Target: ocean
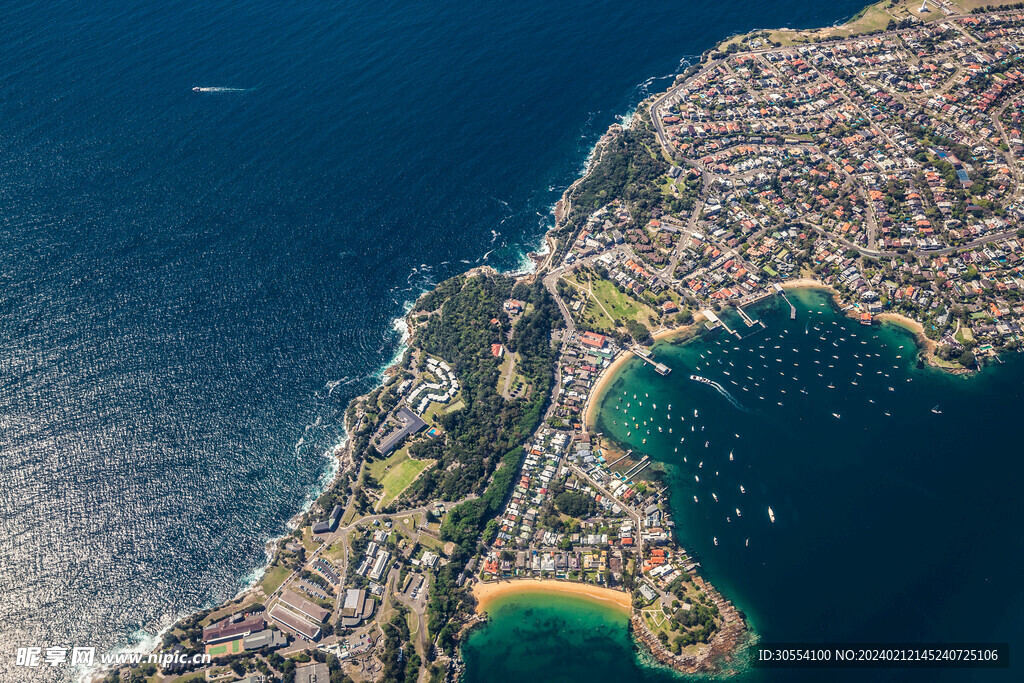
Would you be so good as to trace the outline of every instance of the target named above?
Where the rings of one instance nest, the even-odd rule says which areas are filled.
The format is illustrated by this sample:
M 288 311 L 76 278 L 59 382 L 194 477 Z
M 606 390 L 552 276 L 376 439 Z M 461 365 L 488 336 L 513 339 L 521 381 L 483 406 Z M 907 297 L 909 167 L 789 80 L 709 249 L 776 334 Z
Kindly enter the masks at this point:
M 664 88 L 684 64 L 726 34 L 755 27 L 824 25 L 852 15 L 860 3 L 654 2 L 464 3 L 79 2 L 29 0 L 0 7 L 0 342 L 0 554 L 4 566 L 0 611 L 6 637 L 0 649 L 0 680 L 62 680 L 72 675 L 64 668 L 27 671 L 13 665 L 16 646 L 96 647 L 99 652 L 144 648 L 176 618 L 231 597 L 255 580 L 267 558 L 267 546 L 330 478 L 328 451 L 343 440 L 341 414 L 350 399 L 376 385 L 382 368 L 402 349 L 401 316 L 416 296 L 442 279 L 483 263 L 511 272 L 526 266 L 525 252 L 537 248 L 559 194 L 578 174 L 597 138 L 648 94 Z
M 1016 489 L 1021 475 L 1014 427 L 1024 391 L 1024 358 L 1015 354 L 971 377 L 957 377 L 920 364 L 913 334 L 892 324 L 866 327 L 838 312 L 823 289 L 789 291 L 798 313 L 791 321 L 789 306 L 777 296 L 749 310 L 765 327 L 747 328 L 734 313 L 724 318 L 743 340 L 716 329 L 686 344 L 658 343 L 653 356 L 673 369 L 666 378 L 638 360 L 627 364 L 600 399 L 597 430 L 655 460 L 665 468 L 680 544 L 697 558 L 706 577 L 745 613 L 761 642 L 898 643 L 902 642 L 1009 643 L 1011 652 L 1024 643 L 1024 631 L 1019 618 L 1024 596 L 1016 571 L 1024 560 L 1024 542 L 1015 530 L 1024 520 Z M 882 680 L 1010 680 L 1010 670 L 886 670 L 870 672 Z M 740 680 L 861 680 L 866 672 L 748 670 Z M 642 680 L 660 680 L 661 672 L 646 670 Z M 718 386 L 693 381 L 691 375 L 707 378 Z

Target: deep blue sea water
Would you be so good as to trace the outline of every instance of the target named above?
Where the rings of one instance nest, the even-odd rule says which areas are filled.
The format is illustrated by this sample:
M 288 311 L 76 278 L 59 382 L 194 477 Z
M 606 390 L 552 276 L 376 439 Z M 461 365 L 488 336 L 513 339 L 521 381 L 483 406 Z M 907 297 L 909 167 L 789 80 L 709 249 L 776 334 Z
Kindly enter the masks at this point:
M 0 5 L 0 559 L 1 680 L 24 680 L 26 673 L 11 666 L 16 645 L 126 647 L 184 614 L 236 594 L 265 563 L 265 545 L 319 488 L 328 472 L 324 452 L 341 439 L 340 415 L 350 398 L 373 386 L 381 368 L 402 346 L 395 320 L 416 295 L 441 279 L 480 263 L 515 270 L 549 225 L 551 205 L 577 174 L 595 138 L 646 94 L 665 87 L 682 62 L 731 32 L 762 26 L 828 24 L 856 12 L 860 0 L 818 5 L 800 2 L 520 2 L 516 3 L 164 2 L 37 0 Z M 194 94 L 193 86 L 225 89 Z M 57 670 L 34 675 L 60 679 Z
M 787 294 L 797 307 L 797 319 L 789 319 L 789 306 L 777 297 L 751 310 L 767 327 L 749 329 L 733 314 L 728 321 L 745 336 L 741 341 L 718 330 L 684 345 L 658 344 L 654 355 L 674 370 L 664 379 L 638 361 L 627 366 L 601 400 L 599 429 L 666 465 L 679 542 L 696 555 L 706 576 L 745 612 L 762 642 L 1009 643 L 1011 656 L 1024 642 L 1020 612 L 1024 604 L 1018 569 L 1024 561 L 1024 542 L 1017 531 L 1024 519 L 1017 490 L 1021 473 L 1016 422 L 1024 389 L 1024 357 L 1016 354 L 972 377 L 956 377 L 919 364 L 915 339 L 907 330 L 890 325 L 866 327 L 836 311 L 822 290 L 800 290 Z M 917 681 L 1018 680 L 1013 670 L 964 670 L 796 671 L 785 669 L 749 673 L 742 680 L 767 681 L 863 680 L 868 674 L 882 680 Z M 723 392 L 689 379 L 692 373 L 716 382 Z

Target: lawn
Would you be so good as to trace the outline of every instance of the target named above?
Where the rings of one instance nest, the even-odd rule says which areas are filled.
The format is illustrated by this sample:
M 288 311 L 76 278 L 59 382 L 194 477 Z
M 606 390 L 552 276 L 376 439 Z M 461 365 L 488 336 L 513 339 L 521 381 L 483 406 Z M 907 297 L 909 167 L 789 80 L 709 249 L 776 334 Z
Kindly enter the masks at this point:
M 424 413 L 422 417 L 425 422 L 432 423 L 434 419 L 438 414 L 451 412 L 465 406 L 465 404 L 461 397 L 461 391 L 448 403 L 431 402 L 428 408 Z
M 266 595 L 270 595 L 277 590 L 290 573 L 288 568 L 280 565 L 276 565 L 268 569 L 261 583 L 261 587 Z
M 406 457 L 405 459 L 389 469 L 380 482 L 383 488 L 383 496 L 378 507 L 386 506 L 403 492 L 422 471 L 437 462 L 433 460 L 417 460 Z
M 344 557 L 344 547 L 342 541 L 338 540 L 320 554 L 326 559 L 340 562 Z
M 311 527 L 308 526 L 303 528 L 302 544 L 308 552 L 314 551 L 321 544 L 318 542 L 313 540 L 311 532 Z
M 370 474 L 378 483 L 383 478 L 392 467 L 408 459 L 408 447 L 403 447 L 385 459 L 372 461 L 366 466 Z
M 633 319 L 643 323 L 649 325 L 652 317 L 656 316 L 653 309 L 622 292 L 610 281 L 605 279 L 595 279 L 592 285 L 594 296 L 613 317 L 622 321 Z
M 444 546 L 443 542 L 429 535 L 421 533 L 419 539 L 419 543 L 425 547 L 443 551 Z
M 416 514 L 403 517 L 398 521 L 406 535 L 411 536 L 415 533 L 418 519 L 421 517 L 421 513 L 416 513 Z
M 175 683 L 193 683 L 206 680 L 206 676 L 205 671 L 198 671 L 200 672 L 191 673 L 175 679 Z
M 451 413 L 466 407 L 465 401 L 461 397 L 461 392 L 449 406 L 444 410 L 445 414 Z
M 510 371 L 514 374 L 509 385 L 510 395 L 513 399 L 521 394 L 517 387 L 521 389 L 525 384 L 525 378 L 518 371 L 518 365 L 519 359 L 518 354 L 506 353 L 499 367 L 499 377 L 497 383 L 497 387 L 500 393 L 504 388 Z
M 953 0 L 953 4 L 957 5 L 963 8 L 966 14 L 968 13 L 973 9 L 986 6 L 999 7 L 1006 5 L 1014 4 L 1020 0 Z
M 954 336 L 955 340 L 962 344 L 973 341 L 974 340 L 973 335 L 968 327 L 961 326 L 959 328 Z
M 889 0 L 885 0 L 866 7 L 855 15 L 846 23 L 839 26 L 819 28 L 812 27 L 805 30 L 783 29 L 770 30 L 769 40 L 780 43 L 784 47 L 812 42 L 816 39 L 831 37 L 847 37 L 884 29 L 894 17 L 904 18 L 910 15 L 909 5 L 913 5 L 913 14 L 918 17 L 916 10 L 920 5 L 920 0 L 898 0 L 894 7 L 889 8 Z M 943 17 L 946 15 L 932 7 L 932 15 L 924 15 L 925 21 Z M 723 49 L 730 43 L 738 43 L 751 34 L 747 34 L 729 40 L 722 44 Z M 740 44 L 741 50 L 747 47 Z
M 406 616 L 409 629 L 410 633 L 410 640 L 417 634 L 419 626 L 418 617 L 413 611 L 409 611 Z M 411 642 L 415 642 L 414 640 Z

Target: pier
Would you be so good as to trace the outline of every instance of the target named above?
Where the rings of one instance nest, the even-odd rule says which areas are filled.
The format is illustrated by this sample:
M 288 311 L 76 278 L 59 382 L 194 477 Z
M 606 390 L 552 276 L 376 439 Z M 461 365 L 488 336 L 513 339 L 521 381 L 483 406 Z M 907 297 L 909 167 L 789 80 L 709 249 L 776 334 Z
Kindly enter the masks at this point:
M 796 309 L 786 296 L 784 290 L 780 284 L 774 282 L 773 286 L 775 289 L 782 297 L 790 307 L 790 319 L 796 319 Z
M 764 327 L 763 321 L 758 320 L 753 320 L 737 302 L 736 309 L 739 315 L 748 328 L 756 325 L 760 325 L 763 329 Z
M 671 368 L 655 361 L 650 356 L 650 352 L 645 348 L 637 346 L 634 346 L 629 349 L 635 356 L 654 366 L 656 372 L 661 375 L 666 376 L 671 372 Z
M 720 318 L 711 309 L 707 309 L 700 312 L 711 322 L 711 327 L 720 326 L 724 328 L 729 334 L 734 335 L 739 339 L 743 337 L 737 332 L 733 330 Z

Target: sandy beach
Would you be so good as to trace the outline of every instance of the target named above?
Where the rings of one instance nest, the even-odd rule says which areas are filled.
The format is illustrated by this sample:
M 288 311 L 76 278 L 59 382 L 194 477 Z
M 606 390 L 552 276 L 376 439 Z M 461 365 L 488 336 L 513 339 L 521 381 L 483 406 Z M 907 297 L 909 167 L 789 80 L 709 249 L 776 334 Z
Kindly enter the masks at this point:
M 906 316 L 900 314 L 888 312 L 876 314 L 875 319 L 898 325 L 907 329 L 915 334 L 919 346 L 923 347 L 927 359 L 931 361 L 935 355 L 937 347 L 937 342 L 926 336 L 924 326 L 919 322 Z
M 628 593 L 585 583 L 546 579 L 542 580 L 532 579 L 513 579 L 511 580 L 476 583 L 473 587 L 473 593 L 477 601 L 476 613 L 483 613 L 491 603 L 497 599 L 511 594 L 528 593 L 556 593 L 569 594 L 595 600 L 619 608 L 628 616 L 632 610 L 631 598 Z
M 817 280 L 812 278 L 798 278 L 781 283 L 781 288 L 786 289 L 813 288 L 824 289 L 833 293 L 837 293 L 836 289 Z
M 585 428 L 589 429 L 595 426 L 596 410 L 599 400 L 609 383 L 618 373 L 621 368 L 630 360 L 635 357 L 629 351 L 623 351 L 616 358 L 601 374 L 589 394 L 583 415 Z
M 629 351 L 623 351 L 601 374 L 589 394 L 583 416 L 585 428 L 595 427 L 596 409 L 607 386 L 615 377 L 626 362 L 634 357 Z M 655 342 L 688 334 L 693 334 L 697 327 L 705 321 L 704 317 L 698 313 L 694 316 L 694 322 L 681 327 L 661 329 L 653 333 L 652 336 Z

